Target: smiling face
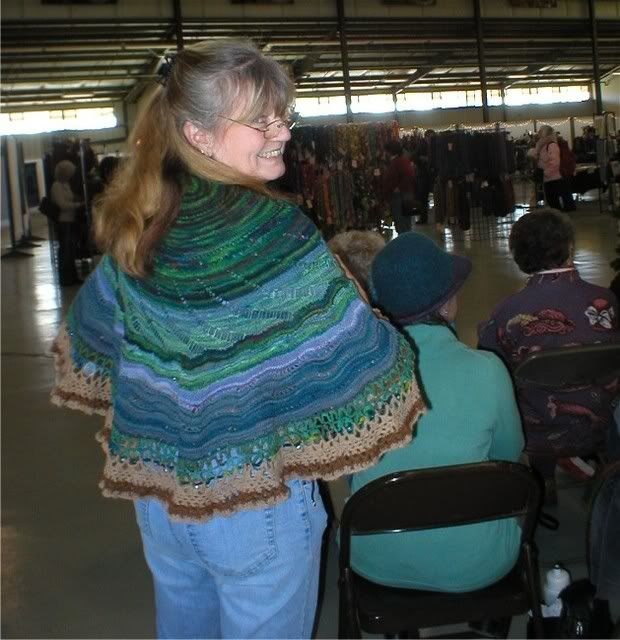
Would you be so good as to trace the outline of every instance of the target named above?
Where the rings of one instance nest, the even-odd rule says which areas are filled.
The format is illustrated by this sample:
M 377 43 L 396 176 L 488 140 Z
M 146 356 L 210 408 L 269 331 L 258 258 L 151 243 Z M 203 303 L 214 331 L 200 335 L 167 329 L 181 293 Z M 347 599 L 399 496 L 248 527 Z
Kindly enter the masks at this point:
M 272 181 L 282 176 L 285 171 L 283 156 L 285 145 L 291 136 L 287 126 L 275 127 L 275 136 L 268 140 L 263 133 L 238 122 L 226 121 L 224 126 L 214 135 L 211 156 L 216 160 L 247 176 L 263 182 Z M 267 114 L 258 117 L 255 121 L 248 124 L 259 129 L 263 129 L 278 118 L 273 114 Z

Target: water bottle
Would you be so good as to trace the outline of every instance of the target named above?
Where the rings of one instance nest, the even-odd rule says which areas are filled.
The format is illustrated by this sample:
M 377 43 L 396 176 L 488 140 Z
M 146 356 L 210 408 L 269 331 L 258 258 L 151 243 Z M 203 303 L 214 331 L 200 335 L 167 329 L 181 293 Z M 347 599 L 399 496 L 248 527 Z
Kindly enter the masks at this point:
M 547 572 L 543 592 L 545 606 L 543 606 L 543 617 L 560 617 L 562 609 L 562 602 L 558 595 L 571 583 L 570 574 L 558 562 Z

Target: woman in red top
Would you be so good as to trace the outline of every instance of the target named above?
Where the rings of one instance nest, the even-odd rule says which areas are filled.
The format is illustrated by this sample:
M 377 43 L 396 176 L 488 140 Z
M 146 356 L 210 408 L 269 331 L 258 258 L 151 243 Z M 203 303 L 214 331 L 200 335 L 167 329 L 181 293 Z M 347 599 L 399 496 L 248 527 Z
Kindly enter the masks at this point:
M 384 175 L 384 196 L 389 202 L 393 221 L 398 234 L 411 230 L 413 212 L 415 196 L 415 169 L 411 161 L 404 155 L 402 145 L 397 141 L 390 141 L 384 146 L 390 157 L 390 161 Z

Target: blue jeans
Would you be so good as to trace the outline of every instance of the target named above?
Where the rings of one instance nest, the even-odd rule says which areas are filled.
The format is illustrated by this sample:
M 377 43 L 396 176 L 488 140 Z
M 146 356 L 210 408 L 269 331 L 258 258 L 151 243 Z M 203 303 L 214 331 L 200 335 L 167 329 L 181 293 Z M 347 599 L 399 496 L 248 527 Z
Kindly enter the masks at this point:
M 172 520 L 158 501 L 150 498 L 135 501 L 137 520 L 142 536 L 145 558 L 153 576 L 156 602 L 157 638 L 310 638 L 316 611 L 322 537 L 326 524 L 326 515 L 316 483 L 294 480 L 287 483 L 290 498 L 269 508 L 242 511 L 227 517 L 214 517 L 203 523 L 191 523 Z

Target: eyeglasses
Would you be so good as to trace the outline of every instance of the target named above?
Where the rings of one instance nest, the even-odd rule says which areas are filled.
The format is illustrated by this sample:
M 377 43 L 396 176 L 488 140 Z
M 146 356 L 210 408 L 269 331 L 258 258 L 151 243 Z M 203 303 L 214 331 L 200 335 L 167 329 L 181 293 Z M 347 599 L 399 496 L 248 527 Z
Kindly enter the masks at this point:
M 221 118 L 244 126 L 263 133 L 265 140 L 271 140 L 278 136 L 282 128 L 286 128 L 290 130 L 297 124 L 293 119 L 283 119 L 279 118 L 265 125 L 264 128 L 257 127 L 244 122 L 220 115 L 217 116 Z

